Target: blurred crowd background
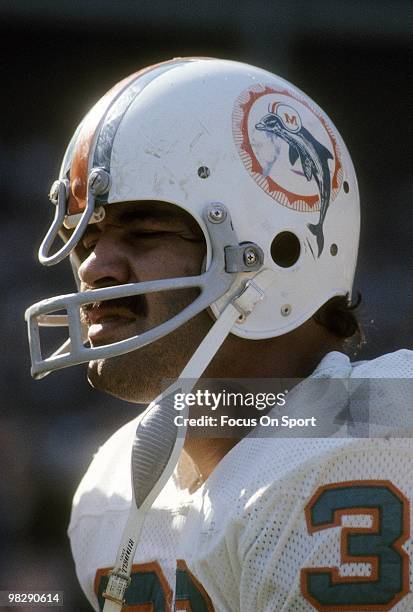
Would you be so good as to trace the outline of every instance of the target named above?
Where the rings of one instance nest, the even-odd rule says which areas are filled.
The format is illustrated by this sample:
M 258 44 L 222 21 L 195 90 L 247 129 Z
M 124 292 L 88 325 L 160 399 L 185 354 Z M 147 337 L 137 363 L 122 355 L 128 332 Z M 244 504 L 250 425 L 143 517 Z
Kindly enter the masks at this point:
M 77 584 L 66 535 L 72 495 L 96 448 L 119 426 L 136 415 L 137 407 L 89 389 L 82 366 L 57 372 L 39 382 L 32 381 L 23 313 L 27 306 L 43 298 L 70 291 L 75 287 L 68 264 L 45 270 L 36 260 L 37 249 L 53 213 L 46 194 L 57 174 L 65 147 L 77 123 L 90 107 L 111 85 L 142 66 L 175 56 L 198 55 L 225 57 L 259 65 L 290 80 L 314 98 L 335 122 L 350 149 L 359 180 L 362 204 L 362 236 L 356 287 L 364 295 L 360 314 L 367 342 L 356 358 L 368 358 L 403 347 L 413 348 L 413 120 L 411 91 L 413 43 L 413 3 L 409 0 L 393 0 L 388 2 L 321 0 L 196 2 L 80 0 L 0 0 L 1 112 L 0 168 L 1 216 L 0 232 L 2 289 L 1 293 L 0 528 L 0 590 L 52 589 L 65 591 L 65 611 L 82 612 L 90 609 Z

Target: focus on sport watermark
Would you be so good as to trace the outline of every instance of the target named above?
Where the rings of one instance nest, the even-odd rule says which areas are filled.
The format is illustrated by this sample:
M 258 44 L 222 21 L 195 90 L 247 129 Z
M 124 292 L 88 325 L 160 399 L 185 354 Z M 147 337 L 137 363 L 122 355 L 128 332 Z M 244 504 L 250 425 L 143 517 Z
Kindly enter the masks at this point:
M 336 437 L 413 437 L 413 379 L 354 379 L 314 378 L 304 379 L 220 379 L 180 380 L 170 387 L 171 381 L 166 381 L 164 390 L 169 389 L 163 399 L 171 409 L 174 424 L 180 434 L 192 437 L 212 437 L 241 438 L 247 435 L 254 437 L 309 437 L 313 438 Z

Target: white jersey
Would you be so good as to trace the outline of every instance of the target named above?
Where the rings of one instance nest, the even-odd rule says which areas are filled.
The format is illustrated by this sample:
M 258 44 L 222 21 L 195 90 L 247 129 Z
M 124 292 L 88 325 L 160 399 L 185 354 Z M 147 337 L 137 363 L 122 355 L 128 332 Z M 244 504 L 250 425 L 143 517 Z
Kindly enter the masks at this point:
M 342 436 L 340 415 L 348 402 L 334 392 L 329 413 L 331 436 L 323 438 L 266 437 L 246 436 L 222 460 L 205 483 L 191 495 L 176 474 L 170 479 L 147 516 L 135 557 L 131 584 L 127 591 L 125 609 L 162 611 L 179 610 L 230 612 L 259 612 L 327 610 L 384 610 L 413 611 L 413 539 L 412 517 L 413 485 L 413 438 L 403 436 L 403 428 L 413 421 L 413 399 L 409 392 L 413 375 L 413 352 L 402 350 L 365 363 L 352 364 L 345 355 L 333 351 L 324 358 L 311 378 L 337 378 L 353 381 L 356 390 L 359 378 L 400 379 L 387 386 L 385 381 L 364 397 L 373 416 L 370 420 L 379 428 L 392 423 L 391 432 L 383 438 L 355 438 Z M 75 495 L 69 533 L 79 581 L 94 610 L 102 609 L 107 575 L 113 565 L 131 504 L 130 451 L 137 423 L 136 419 L 115 433 L 96 454 Z M 309 401 L 304 382 L 287 402 L 285 413 L 294 413 L 295 407 Z M 317 412 L 317 398 L 311 397 L 309 413 Z

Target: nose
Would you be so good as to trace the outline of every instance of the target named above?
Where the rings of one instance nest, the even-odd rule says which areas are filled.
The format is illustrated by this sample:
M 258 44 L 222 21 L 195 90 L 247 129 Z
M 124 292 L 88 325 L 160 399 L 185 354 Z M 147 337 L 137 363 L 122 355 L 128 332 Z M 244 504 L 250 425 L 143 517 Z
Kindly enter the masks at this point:
M 98 288 L 103 286 L 124 284 L 130 281 L 130 266 L 126 254 L 123 249 L 121 242 L 116 240 L 116 235 L 103 231 L 96 241 L 93 251 L 88 256 L 82 263 L 78 269 L 79 280 L 89 288 Z

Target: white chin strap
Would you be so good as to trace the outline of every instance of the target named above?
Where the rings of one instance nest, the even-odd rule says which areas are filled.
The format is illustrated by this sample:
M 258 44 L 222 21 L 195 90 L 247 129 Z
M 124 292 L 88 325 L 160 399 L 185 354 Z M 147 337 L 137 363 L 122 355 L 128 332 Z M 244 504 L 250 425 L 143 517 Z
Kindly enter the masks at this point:
M 124 603 L 124 595 L 129 584 L 132 564 L 146 514 L 172 474 L 180 456 L 185 440 L 186 426 L 177 427 L 174 422 L 176 414 L 173 401 L 175 393 L 189 393 L 221 346 L 239 317 L 247 317 L 252 311 L 256 304 L 264 298 L 267 287 L 273 282 L 274 276 L 267 270 L 263 270 L 247 283 L 241 293 L 228 304 L 201 343 L 175 383 L 153 401 L 145 411 L 137 427 L 131 455 L 132 495 L 132 503 L 127 522 L 123 533 L 114 568 L 110 574 L 108 585 L 103 595 L 105 599 L 104 612 L 120 612 Z M 188 407 L 179 413 L 183 416 L 182 422 L 188 415 Z

